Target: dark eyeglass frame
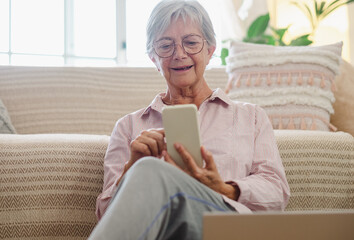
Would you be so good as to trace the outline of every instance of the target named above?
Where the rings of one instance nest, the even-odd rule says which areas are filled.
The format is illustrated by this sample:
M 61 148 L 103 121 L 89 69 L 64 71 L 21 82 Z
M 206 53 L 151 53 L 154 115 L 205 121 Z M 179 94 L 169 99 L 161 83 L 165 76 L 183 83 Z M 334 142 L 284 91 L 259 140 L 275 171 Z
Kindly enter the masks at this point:
M 189 55 L 194 55 L 199 53 L 203 50 L 204 46 L 204 42 L 206 42 L 208 41 L 201 36 L 197 34 L 189 34 L 182 38 L 181 44 L 183 51 Z M 184 43 L 184 39 L 185 39 L 192 36 L 195 36 L 200 37 L 203 41 L 202 40 L 202 45 L 201 49 L 197 52 L 193 53 L 189 53 L 185 50 Z M 155 53 L 161 58 L 168 58 L 174 55 L 176 51 L 176 44 L 174 40 L 169 38 L 166 38 L 173 42 L 174 48 L 172 52 L 169 56 L 160 56 L 157 52 L 155 48 L 155 44 L 163 39 L 155 41 L 153 47 Z

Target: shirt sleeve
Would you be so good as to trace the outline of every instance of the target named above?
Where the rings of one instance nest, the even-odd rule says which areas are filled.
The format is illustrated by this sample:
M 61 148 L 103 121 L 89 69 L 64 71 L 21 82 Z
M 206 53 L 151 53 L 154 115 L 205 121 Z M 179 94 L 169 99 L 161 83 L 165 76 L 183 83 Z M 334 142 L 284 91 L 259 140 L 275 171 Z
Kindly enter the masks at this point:
M 116 183 L 123 173 L 125 163 L 129 160 L 130 156 L 130 136 L 128 133 L 130 128 L 130 121 L 127 121 L 127 116 L 118 121 L 115 126 L 113 130 L 111 135 L 109 144 L 105 155 L 104 162 L 104 178 L 103 189 L 102 193 L 98 197 L 96 203 L 96 215 L 98 219 L 101 219 L 107 208 L 113 195 L 115 194 L 117 188 Z
M 257 106 L 255 112 L 255 124 L 254 153 L 249 175 L 242 179 L 234 180 L 240 190 L 240 194 L 238 202 L 244 205 L 253 211 L 272 210 L 284 210 L 288 202 L 290 192 L 281 158 L 277 146 L 272 126 L 264 110 Z

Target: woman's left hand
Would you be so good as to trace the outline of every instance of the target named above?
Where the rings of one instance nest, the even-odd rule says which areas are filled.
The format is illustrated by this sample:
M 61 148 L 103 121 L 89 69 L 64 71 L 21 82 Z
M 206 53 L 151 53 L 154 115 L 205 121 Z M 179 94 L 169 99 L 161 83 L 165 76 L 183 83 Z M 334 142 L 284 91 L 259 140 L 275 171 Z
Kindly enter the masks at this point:
M 239 190 L 233 186 L 224 182 L 220 176 L 214 161 L 212 154 L 208 151 L 202 145 L 201 150 L 202 157 L 205 162 L 205 167 L 199 167 L 193 158 L 187 150 L 180 144 L 176 142 L 175 147 L 182 158 L 184 162 L 186 167 L 183 169 L 179 167 L 166 151 L 163 152 L 163 154 L 165 161 L 179 168 L 197 180 L 215 191 L 227 196 L 232 199 L 237 200 L 239 195 Z

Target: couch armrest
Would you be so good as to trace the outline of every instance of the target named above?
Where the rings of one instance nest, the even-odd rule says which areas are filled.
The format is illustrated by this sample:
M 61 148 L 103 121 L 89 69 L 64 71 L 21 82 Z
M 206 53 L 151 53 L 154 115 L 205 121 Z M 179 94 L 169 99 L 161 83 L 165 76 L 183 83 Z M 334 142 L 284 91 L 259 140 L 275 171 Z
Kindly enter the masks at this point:
M 315 210 L 331 210 L 354 209 L 354 139 L 349 133 L 340 132 L 306 131 L 296 130 L 275 130 L 275 135 L 280 153 L 285 169 L 291 192 L 291 196 L 286 211 Z
M 99 135 L 67 134 L 4 135 L 3 133 L 0 137 L 0 230 L 2 237 L 14 239 L 31 238 L 52 238 L 56 237 L 70 239 L 86 239 L 96 224 L 95 205 L 96 198 L 102 189 L 103 181 L 103 160 L 110 136 Z

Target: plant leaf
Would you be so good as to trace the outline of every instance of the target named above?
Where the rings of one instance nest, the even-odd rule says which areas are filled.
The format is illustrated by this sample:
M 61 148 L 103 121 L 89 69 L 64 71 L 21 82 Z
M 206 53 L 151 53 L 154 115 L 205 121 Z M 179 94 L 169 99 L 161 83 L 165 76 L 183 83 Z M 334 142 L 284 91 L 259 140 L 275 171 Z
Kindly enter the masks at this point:
M 222 64 L 222 65 L 226 65 L 226 58 L 229 54 L 229 50 L 227 48 L 223 48 L 222 47 L 220 56 Z
M 335 1 L 334 1 L 330 4 L 329 5 L 324 11 L 322 16 L 321 19 L 323 19 L 335 10 L 340 7 L 347 4 L 354 2 L 354 0 L 350 0 L 343 2 L 339 1 L 341 0 L 337 0 Z
M 312 42 L 309 38 L 310 34 L 306 34 L 304 35 L 303 35 L 291 41 L 289 45 L 294 46 L 305 46 L 310 45 L 313 41 Z
M 290 26 L 290 24 L 288 27 L 284 28 L 278 29 L 271 27 L 272 30 L 278 38 L 280 42 L 281 41 L 282 41 L 284 35 L 288 30 Z
M 318 16 L 319 16 L 324 12 L 324 8 L 326 3 L 325 1 L 322 1 L 319 7 L 318 12 Z
M 267 14 L 259 16 L 258 18 L 253 21 L 248 30 L 247 34 L 247 38 L 251 38 L 255 37 L 260 36 L 265 32 L 268 26 L 270 18 L 269 13 L 267 13 Z

